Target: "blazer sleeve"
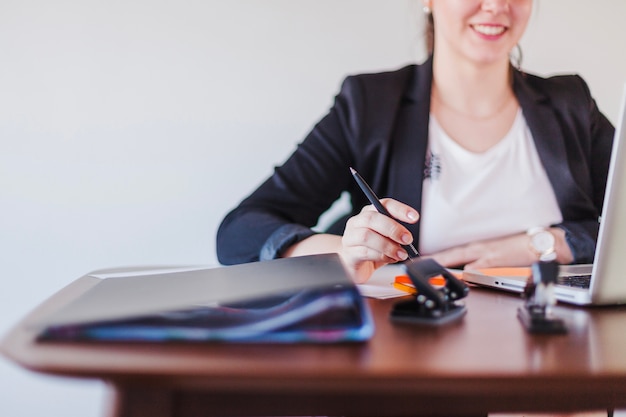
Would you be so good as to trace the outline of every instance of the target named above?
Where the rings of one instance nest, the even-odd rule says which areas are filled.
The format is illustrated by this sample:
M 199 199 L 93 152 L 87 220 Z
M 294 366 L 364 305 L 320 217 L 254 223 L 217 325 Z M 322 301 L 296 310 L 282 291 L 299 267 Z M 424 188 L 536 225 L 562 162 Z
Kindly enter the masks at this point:
M 218 228 L 216 245 L 218 259 L 221 264 L 235 264 L 277 258 L 288 247 L 314 234 L 313 228 L 317 223 L 320 216 L 338 199 L 342 192 L 350 187 L 352 181 L 349 170 L 355 154 L 353 147 L 359 133 L 364 97 L 358 78 L 353 76 L 345 79 L 331 109 L 314 127 L 307 137 L 297 147 L 285 163 L 275 168 L 273 174 L 227 215 Z
M 586 150 L 588 172 L 586 173 L 591 182 L 590 198 L 595 208 L 593 217 L 580 218 L 571 215 L 565 218 L 562 223 L 557 226 L 565 230 L 566 240 L 572 251 L 574 259 L 573 263 L 592 263 L 594 258 L 600 223 L 600 216 L 603 207 L 609 167 L 615 130 L 611 123 L 599 109 L 589 90 L 588 86 L 582 78 L 575 76 L 583 92 L 582 102 L 587 103 L 583 114 L 579 115 L 578 119 L 587 121 L 588 131 L 583 133 L 589 138 Z M 580 161 L 570 161 L 570 167 L 580 166 Z

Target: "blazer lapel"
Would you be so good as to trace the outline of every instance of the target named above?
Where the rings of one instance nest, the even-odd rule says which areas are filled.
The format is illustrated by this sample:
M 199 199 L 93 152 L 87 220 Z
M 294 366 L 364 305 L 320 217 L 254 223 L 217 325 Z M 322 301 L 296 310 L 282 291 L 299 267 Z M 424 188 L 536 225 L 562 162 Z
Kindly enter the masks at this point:
M 525 82 L 523 73 L 514 71 L 514 90 L 517 97 L 530 130 L 541 161 L 554 190 L 559 205 L 562 209 L 570 206 L 566 202 L 581 198 L 580 194 L 576 192 L 577 188 L 568 165 L 567 152 L 562 129 L 558 122 L 558 118 L 548 98 L 540 92 L 534 89 Z M 572 214 L 563 212 L 563 216 L 567 217 Z
M 430 96 L 432 80 L 432 58 L 421 65 L 416 66 L 414 76 L 407 88 L 405 96 L 399 108 L 395 125 L 395 130 L 389 166 L 389 195 L 398 200 L 410 205 L 417 210 L 421 212 L 421 198 L 425 159 L 428 141 L 428 129 L 430 109 Z M 419 222 L 414 225 L 407 225 L 417 242 L 419 235 Z

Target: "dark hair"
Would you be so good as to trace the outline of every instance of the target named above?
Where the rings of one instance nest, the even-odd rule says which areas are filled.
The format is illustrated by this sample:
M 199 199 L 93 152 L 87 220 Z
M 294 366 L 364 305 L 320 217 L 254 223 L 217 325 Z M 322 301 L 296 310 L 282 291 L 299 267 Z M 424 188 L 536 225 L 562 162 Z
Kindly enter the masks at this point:
M 428 55 L 432 55 L 434 51 L 434 44 L 435 40 L 434 33 L 434 21 L 432 13 L 426 13 L 426 25 L 425 34 L 426 48 Z

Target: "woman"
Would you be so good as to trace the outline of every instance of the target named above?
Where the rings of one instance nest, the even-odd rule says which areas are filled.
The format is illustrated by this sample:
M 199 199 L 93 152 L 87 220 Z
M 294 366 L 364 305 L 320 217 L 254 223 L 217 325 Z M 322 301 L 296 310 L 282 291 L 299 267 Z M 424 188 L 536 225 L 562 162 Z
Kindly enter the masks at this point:
M 542 78 L 521 72 L 511 66 L 510 57 L 525 30 L 532 11 L 532 0 L 424 0 L 424 9 L 430 23 L 433 50 L 428 61 L 391 72 L 347 77 L 329 113 L 322 119 L 282 166 L 223 220 L 217 235 L 218 259 L 225 264 L 337 251 L 357 282 L 365 282 L 377 267 L 408 258 L 402 246 L 413 241 L 422 255 L 432 257 L 446 267 L 527 266 L 539 259 L 570 263 L 585 263 L 593 260 L 614 129 L 597 108 L 584 81 L 578 75 Z M 344 190 L 350 194 L 352 212 L 327 233 L 316 233 L 310 229 Z M 370 184 L 395 220 L 378 213 L 367 201 L 349 173 L 352 165 Z

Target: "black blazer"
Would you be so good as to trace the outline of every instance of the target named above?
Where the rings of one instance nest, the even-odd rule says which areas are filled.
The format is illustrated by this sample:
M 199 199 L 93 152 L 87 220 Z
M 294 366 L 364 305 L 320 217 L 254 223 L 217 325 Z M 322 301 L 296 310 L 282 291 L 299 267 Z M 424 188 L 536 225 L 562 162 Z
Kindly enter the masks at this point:
M 420 210 L 424 167 L 428 136 L 432 74 L 432 59 L 421 65 L 411 65 L 392 72 L 351 76 L 346 78 L 331 110 L 314 128 L 283 165 L 275 168 L 274 174 L 224 218 L 217 233 L 217 256 L 222 264 L 233 264 L 275 258 L 290 245 L 313 234 L 311 229 L 319 218 L 344 191 L 349 192 L 352 210 L 347 216 L 355 215 L 368 202 L 352 178 L 348 168 L 352 166 L 367 180 L 379 197 L 391 197 Z M 585 82 L 575 75 L 544 78 L 513 70 L 513 88 L 533 136 L 540 157 L 554 190 L 563 218 L 562 226 L 577 264 L 593 261 L 614 132 L 613 126 L 598 109 Z M 414 225 L 406 225 L 418 243 L 420 222 Z M 343 233 L 342 225 L 333 232 Z

